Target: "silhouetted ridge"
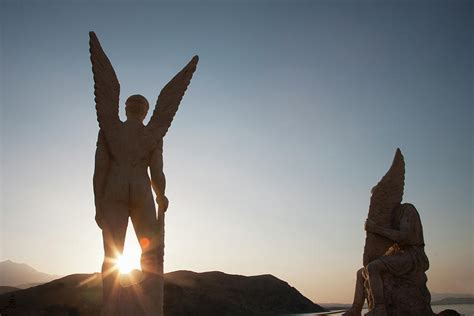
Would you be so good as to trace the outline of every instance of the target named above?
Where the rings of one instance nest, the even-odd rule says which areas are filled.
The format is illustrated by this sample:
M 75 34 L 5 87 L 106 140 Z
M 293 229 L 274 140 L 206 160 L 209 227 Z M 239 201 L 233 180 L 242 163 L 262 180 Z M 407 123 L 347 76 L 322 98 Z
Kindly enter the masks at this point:
M 271 315 L 297 313 L 307 313 L 325 311 L 322 307 L 312 302 L 288 284 L 272 275 L 244 276 L 227 274 L 217 271 L 198 273 L 190 271 L 176 271 L 165 274 L 165 316 L 194 315 Z M 10 316 L 16 313 L 39 313 L 53 310 L 84 315 L 99 315 L 102 295 L 101 277 L 99 273 L 93 274 L 74 274 L 39 286 L 0 295 L 0 313 L 8 311 Z M 12 314 L 8 307 L 13 297 L 16 306 Z

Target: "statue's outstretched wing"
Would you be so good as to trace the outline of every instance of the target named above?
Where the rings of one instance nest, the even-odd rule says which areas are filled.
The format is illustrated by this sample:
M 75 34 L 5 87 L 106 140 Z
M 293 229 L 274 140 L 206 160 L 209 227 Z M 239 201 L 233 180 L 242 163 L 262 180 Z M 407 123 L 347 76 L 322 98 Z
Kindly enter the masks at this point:
M 92 63 L 92 67 L 94 82 L 94 90 L 96 106 L 97 116 L 100 128 L 105 132 L 106 139 L 109 140 L 116 126 L 120 124 L 119 113 L 119 103 L 120 85 L 113 68 L 108 58 L 104 52 L 95 33 L 93 32 L 89 32 L 90 42 L 90 58 Z
M 182 98 L 183 97 L 195 71 L 199 59 L 198 56 L 194 56 L 191 60 L 161 91 L 158 97 L 153 114 L 146 128 L 148 133 L 157 141 L 165 136 L 177 111 Z
M 397 150 L 391 166 L 387 173 L 382 178 L 379 182 L 372 190 L 372 194 L 369 207 L 368 218 L 383 227 L 391 228 L 392 216 L 397 206 L 401 203 L 404 189 L 405 168 L 404 158 L 399 148 Z M 372 260 L 384 254 L 387 249 L 393 242 L 372 233 L 367 233 L 366 243 L 364 251 L 364 265 L 368 264 Z

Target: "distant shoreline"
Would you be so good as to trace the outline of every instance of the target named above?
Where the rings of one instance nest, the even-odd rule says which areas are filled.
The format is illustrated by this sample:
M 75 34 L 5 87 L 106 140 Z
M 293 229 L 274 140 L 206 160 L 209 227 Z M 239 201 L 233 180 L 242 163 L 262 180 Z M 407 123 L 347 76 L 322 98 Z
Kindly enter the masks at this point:
M 431 302 L 432 307 L 433 306 L 448 305 L 474 305 L 474 297 L 449 297 Z M 352 304 L 324 303 L 320 303 L 319 305 L 330 311 L 346 310 L 350 308 Z M 364 308 L 367 309 L 367 305 L 365 303 Z
M 445 298 L 440 300 L 434 301 L 430 304 L 433 306 L 440 305 L 473 305 L 474 303 L 474 298 L 472 297 L 461 297 L 459 298 Z

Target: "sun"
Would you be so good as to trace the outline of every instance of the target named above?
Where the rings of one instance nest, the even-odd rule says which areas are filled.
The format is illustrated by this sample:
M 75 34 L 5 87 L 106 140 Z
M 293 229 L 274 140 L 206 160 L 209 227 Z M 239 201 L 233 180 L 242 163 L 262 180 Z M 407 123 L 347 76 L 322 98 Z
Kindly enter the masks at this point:
M 123 274 L 129 273 L 131 271 L 136 268 L 135 267 L 132 258 L 122 255 L 117 258 L 117 262 L 116 265 L 120 273 Z
M 135 235 L 133 231 L 129 232 L 127 230 L 127 236 L 125 241 L 124 250 L 121 256 L 118 256 L 116 260 L 116 267 L 121 274 L 126 274 L 135 269 L 140 269 L 140 260 L 141 250 L 137 240 L 134 240 Z

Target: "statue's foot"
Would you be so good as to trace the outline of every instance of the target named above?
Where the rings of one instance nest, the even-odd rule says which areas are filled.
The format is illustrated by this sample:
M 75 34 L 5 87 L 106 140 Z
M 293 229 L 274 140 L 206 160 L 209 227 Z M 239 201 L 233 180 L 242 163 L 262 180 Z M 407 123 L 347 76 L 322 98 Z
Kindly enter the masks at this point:
M 343 316 L 361 316 L 361 308 L 357 308 L 353 306 L 354 307 L 352 307 L 348 310 L 341 315 Z
M 367 316 L 387 316 L 387 313 L 384 305 L 376 305 L 372 310 L 365 314 Z

